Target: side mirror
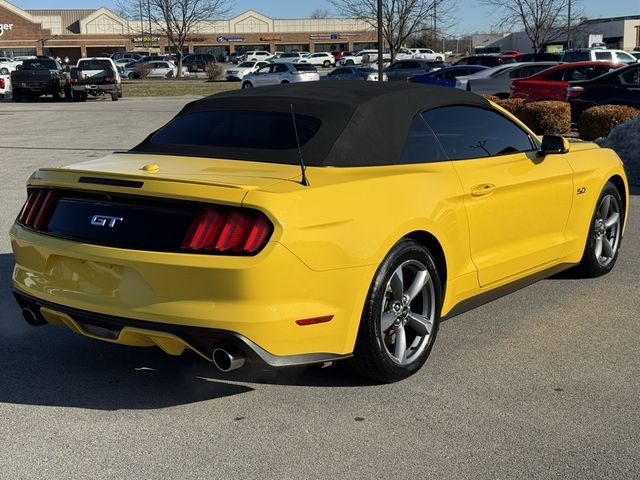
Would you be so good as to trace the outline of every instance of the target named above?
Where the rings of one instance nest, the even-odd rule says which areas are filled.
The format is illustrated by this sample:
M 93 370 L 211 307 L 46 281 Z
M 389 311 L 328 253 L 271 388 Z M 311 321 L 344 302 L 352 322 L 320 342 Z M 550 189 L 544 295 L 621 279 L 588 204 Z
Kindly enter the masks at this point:
M 544 135 L 542 139 L 542 144 L 539 153 L 541 156 L 552 154 L 563 154 L 569 152 L 569 143 L 564 137 L 556 135 Z

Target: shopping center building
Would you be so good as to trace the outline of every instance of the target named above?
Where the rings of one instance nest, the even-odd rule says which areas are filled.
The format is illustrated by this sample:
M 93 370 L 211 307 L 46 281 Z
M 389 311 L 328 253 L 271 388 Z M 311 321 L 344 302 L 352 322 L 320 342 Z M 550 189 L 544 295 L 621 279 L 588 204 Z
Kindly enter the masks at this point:
M 24 10 L 4 0 L 0 0 L 0 56 L 47 55 L 63 58 L 68 57 L 71 63 L 83 56 L 100 56 L 119 51 L 135 51 L 168 52 L 168 41 L 154 26 L 139 20 L 127 20 L 107 8 L 63 10 Z M 273 19 L 254 11 L 247 11 L 230 19 L 205 22 L 187 40 L 188 53 L 211 53 L 223 57 L 235 52 L 257 49 L 264 49 L 272 52 L 297 50 L 314 52 L 339 50 L 350 51 L 376 47 L 376 32 L 368 23 L 354 19 L 336 18 L 314 19 Z

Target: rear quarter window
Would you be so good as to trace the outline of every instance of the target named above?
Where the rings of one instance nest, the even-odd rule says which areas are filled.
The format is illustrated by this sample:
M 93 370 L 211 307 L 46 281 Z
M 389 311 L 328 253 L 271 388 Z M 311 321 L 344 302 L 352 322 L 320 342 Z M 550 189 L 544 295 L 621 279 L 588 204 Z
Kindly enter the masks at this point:
M 152 136 L 151 143 L 158 144 L 201 146 L 231 148 L 244 148 L 274 150 L 285 150 L 297 148 L 296 136 L 291 114 L 278 112 L 222 110 L 220 111 L 198 112 L 181 115 L 175 118 L 168 124 Z M 318 118 L 304 115 L 295 115 L 296 125 L 301 146 L 307 143 L 316 133 L 322 124 Z

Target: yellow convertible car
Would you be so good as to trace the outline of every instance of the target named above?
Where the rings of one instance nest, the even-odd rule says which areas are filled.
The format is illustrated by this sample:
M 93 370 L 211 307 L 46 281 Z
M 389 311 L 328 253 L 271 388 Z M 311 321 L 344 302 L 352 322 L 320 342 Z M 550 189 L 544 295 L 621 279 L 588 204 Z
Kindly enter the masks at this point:
M 247 359 L 278 367 L 350 359 L 361 373 L 381 382 L 397 381 L 414 373 L 424 364 L 434 343 L 440 321 L 529 282 L 573 266 L 586 276 L 600 276 L 614 268 L 625 226 L 629 190 L 622 164 L 615 152 L 590 143 L 569 143 L 560 136 L 538 137 L 514 117 L 483 98 L 464 91 L 419 85 L 346 82 L 337 93 L 334 86 L 319 82 L 223 93 L 190 103 L 177 116 L 130 151 L 66 167 L 39 169 L 27 182 L 28 198 L 10 233 L 16 264 L 12 277 L 15 295 L 27 323 L 61 325 L 87 337 L 124 345 L 157 346 L 175 356 L 190 348 L 225 372 L 240 367 Z

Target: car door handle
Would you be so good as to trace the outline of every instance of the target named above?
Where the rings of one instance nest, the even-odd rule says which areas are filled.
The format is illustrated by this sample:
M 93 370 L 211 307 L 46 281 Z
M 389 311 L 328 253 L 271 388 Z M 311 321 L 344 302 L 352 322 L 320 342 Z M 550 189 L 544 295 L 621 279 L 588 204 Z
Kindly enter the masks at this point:
M 476 185 L 471 188 L 471 196 L 476 197 L 487 195 L 493 193 L 497 187 L 493 184 L 478 184 L 480 185 Z

